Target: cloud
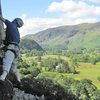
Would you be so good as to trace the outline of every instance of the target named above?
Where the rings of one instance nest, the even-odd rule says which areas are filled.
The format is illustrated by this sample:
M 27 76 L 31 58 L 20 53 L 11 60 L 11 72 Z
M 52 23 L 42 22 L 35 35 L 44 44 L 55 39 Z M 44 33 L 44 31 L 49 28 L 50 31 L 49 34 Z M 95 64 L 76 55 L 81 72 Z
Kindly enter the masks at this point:
M 53 2 L 48 8 L 48 12 L 62 12 L 63 14 L 64 16 L 64 14 L 68 16 L 71 16 L 68 14 L 71 14 L 74 18 L 74 16 L 78 18 L 78 17 L 91 16 L 91 15 L 95 16 L 100 15 L 100 6 L 96 6 L 91 4 L 92 5 L 90 5 L 85 2 L 81 1 L 77 2 L 79 1 L 75 2 L 75 0 L 64 0 L 64 1 L 60 3 L 61 2 Z
M 100 0 L 89 0 L 93 2 L 98 2 L 96 3 L 100 2 Z
M 48 28 L 55 27 L 63 25 L 73 25 L 81 23 L 85 23 L 89 22 L 88 23 L 100 21 L 99 17 L 100 15 L 100 6 L 96 6 L 95 4 L 91 3 L 86 3 L 85 0 L 78 0 L 80 1 L 74 0 L 64 0 L 61 2 L 53 2 L 49 5 L 46 13 L 50 13 L 54 14 L 56 13 L 60 13 L 60 15 L 56 18 L 45 18 L 39 17 L 27 18 L 26 14 L 24 14 L 21 16 L 25 23 L 25 24 L 22 28 L 21 30 L 20 28 L 21 36 L 25 36 L 27 34 L 33 34 L 40 31 Z M 93 1 L 100 1 L 100 0 L 90 0 Z
M 61 24 L 63 21 L 60 17 L 59 19 L 53 18 L 38 18 L 40 17 L 27 18 L 27 15 L 23 14 L 25 15 L 22 15 L 21 19 L 22 18 L 24 22 L 24 26 L 20 29 L 19 30 L 21 34 L 21 38 L 22 37 L 28 34 L 34 34 L 42 30 L 49 28 L 55 27 L 61 25 Z
M 71 24 L 86 22 L 87 19 L 87 22 L 93 22 L 98 21 L 98 19 L 100 15 L 100 6 L 96 6 L 96 5 L 92 3 L 88 3 L 82 0 L 77 1 L 75 0 L 64 0 L 61 2 L 54 2 L 50 5 L 49 6 L 47 11 L 52 13 L 59 12 L 61 13 L 61 18 L 65 21 L 66 19 L 66 24 Z M 100 1 L 100 0 L 97 0 L 99 1 Z M 79 21 L 80 19 L 80 22 Z

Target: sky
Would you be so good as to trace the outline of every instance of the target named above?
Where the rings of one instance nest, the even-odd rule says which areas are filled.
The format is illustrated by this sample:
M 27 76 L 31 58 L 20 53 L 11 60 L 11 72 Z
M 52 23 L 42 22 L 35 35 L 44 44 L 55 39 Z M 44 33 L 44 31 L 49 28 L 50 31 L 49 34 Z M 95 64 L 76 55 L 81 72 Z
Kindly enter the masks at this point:
M 48 28 L 51 28 L 66 25 L 74 25 L 82 23 L 90 23 L 99 22 L 100 20 L 100 0 L 1 0 L 2 11 L 3 17 L 11 21 L 15 18 L 18 17 L 22 18 L 24 22 L 24 26 L 20 29 L 19 29 L 21 36 L 22 37 L 29 34 L 34 34 L 40 31 L 44 30 Z

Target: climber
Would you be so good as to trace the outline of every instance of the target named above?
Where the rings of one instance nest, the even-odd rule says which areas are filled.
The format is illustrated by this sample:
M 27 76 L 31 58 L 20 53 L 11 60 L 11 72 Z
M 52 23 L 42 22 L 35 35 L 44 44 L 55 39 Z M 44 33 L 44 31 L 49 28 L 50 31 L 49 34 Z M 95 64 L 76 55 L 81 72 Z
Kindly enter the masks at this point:
M 6 38 L 5 36 L 4 44 L 6 48 L 4 53 L 3 62 L 3 66 L 2 64 L 3 68 L 3 71 L 0 77 L 0 83 L 4 83 L 7 75 L 11 69 L 11 72 L 12 70 L 15 75 L 18 83 L 19 82 L 20 83 L 21 82 L 20 75 L 19 71 L 17 70 L 17 66 L 19 51 L 20 34 L 18 28 L 22 27 L 24 23 L 23 22 L 21 18 L 15 18 L 11 23 L 10 21 L 6 19 L 1 16 L 0 15 L 0 20 L 5 23 L 6 27 L 5 34 L 6 32 Z

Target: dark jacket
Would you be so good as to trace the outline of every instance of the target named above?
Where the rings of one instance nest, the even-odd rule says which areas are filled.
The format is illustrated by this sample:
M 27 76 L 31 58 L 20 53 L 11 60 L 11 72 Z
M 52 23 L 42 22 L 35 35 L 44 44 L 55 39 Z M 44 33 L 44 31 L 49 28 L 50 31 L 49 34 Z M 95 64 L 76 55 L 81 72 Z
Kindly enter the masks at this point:
M 4 43 L 6 45 L 8 45 L 12 43 L 16 43 L 19 44 L 20 40 L 20 34 L 17 27 L 15 23 L 13 23 L 6 19 L 5 22 L 6 27 L 7 25 L 6 30 L 6 37 Z

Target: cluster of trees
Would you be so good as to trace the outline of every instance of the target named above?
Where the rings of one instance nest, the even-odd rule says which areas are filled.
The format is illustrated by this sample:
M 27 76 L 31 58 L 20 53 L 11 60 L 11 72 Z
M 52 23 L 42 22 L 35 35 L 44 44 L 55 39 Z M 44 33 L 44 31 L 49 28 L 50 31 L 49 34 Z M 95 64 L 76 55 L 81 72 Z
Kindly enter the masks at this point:
M 64 83 L 65 81 L 64 85 L 65 84 L 67 90 L 74 95 L 75 95 L 76 98 L 78 98 L 78 100 L 99 100 L 100 96 L 100 90 L 97 89 L 96 86 L 93 85 L 91 80 L 84 79 L 79 81 L 77 80 L 76 80 L 69 78 L 70 79 L 66 78 L 68 79 L 64 78 Z
M 53 51 L 55 50 L 51 51 L 47 51 L 47 52 L 45 50 L 41 50 L 39 51 L 35 49 L 34 49 L 30 51 L 26 50 L 26 52 L 24 48 L 24 50 L 25 52 L 27 57 L 32 56 L 41 56 L 47 53 L 50 54 L 57 55 L 63 55 L 68 57 L 73 60 L 77 62 L 88 62 L 95 65 L 97 62 L 100 62 L 100 53 L 96 52 L 96 50 L 90 50 L 88 51 L 83 49 L 81 50 L 82 49 L 77 50 L 67 51 L 66 50 L 62 51 Z M 23 50 L 22 51 L 23 53 Z
M 63 55 L 71 59 L 72 59 L 77 62 L 82 62 L 86 63 L 87 62 L 95 65 L 97 62 L 100 62 L 100 53 L 88 52 L 84 51 L 86 52 L 82 52 L 68 51 L 61 51 L 63 52 L 55 53 L 55 54 L 59 55 L 57 54 L 62 55 Z
M 98 54 L 74 54 L 70 56 L 71 58 L 78 62 L 86 62 L 84 63 L 88 62 L 95 65 L 97 62 L 100 62 L 100 55 Z
M 46 100 L 99 100 L 100 98 L 100 90 L 99 90 L 94 86 L 90 80 L 85 79 L 80 81 L 69 78 L 64 78 L 62 75 L 61 77 L 60 75 L 59 80 L 63 80 L 63 84 L 59 84 L 56 79 L 56 81 L 53 81 L 53 80 L 42 77 L 38 78 L 29 77 L 25 78 L 22 79 L 22 90 L 23 90 L 28 93 L 34 94 L 35 95 L 39 95 L 39 96 L 44 94 L 46 98 Z
M 19 69 L 22 75 L 22 77 L 31 76 L 36 77 L 40 72 L 41 74 L 41 69 L 42 68 L 38 67 L 38 63 L 35 61 L 34 60 L 30 63 L 28 63 L 25 59 L 24 61 L 21 57 L 19 60 L 18 66 L 18 70 Z
M 32 60 L 29 64 L 25 59 L 24 61 L 21 57 L 19 61 L 19 67 L 18 67 L 20 71 L 23 76 L 26 75 L 30 75 L 34 77 L 35 77 L 40 73 L 42 72 L 42 68 L 43 69 L 46 71 L 52 72 L 67 73 L 71 73 L 76 74 L 77 72 L 75 68 L 77 65 L 78 64 L 74 62 L 76 61 L 70 61 L 70 65 L 69 62 L 65 61 L 66 60 L 59 58 L 61 57 L 55 58 L 49 58 L 51 57 L 43 59 L 42 60 L 41 56 L 37 56 L 37 59 L 36 60 Z
M 53 82 L 52 80 L 44 78 L 40 77 L 42 78 L 38 78 L 36 79 L 32 77 L 26 77 L 28 78 L 23 78 L 22 81 L 22 90 L 23 90 L 28 93 L 32 93 L 31 94 L 40 96 L 44 94 L 46 100 L 64 100 L 62 99 L 67 100 L 74 100 L 76 99 L 72 99 L 76 97 L 72 94 L 68 94 L 68 92 L 63 88 L 65 87 L 63 87 L 59 84 Z
M 54 71 L 52 72 L 56 71 L 62 73 L 71 73 L 75 74 L 76 72 L 75 68 L 76 64 L 72 61 L 72 62 L 70 65 L 69 62 L 62 59 L 60 57 L 56 58 L 49 58 L 51 57 L 47 58 L 41 61 L 41 66 L 46 68 L 46 71 Z

